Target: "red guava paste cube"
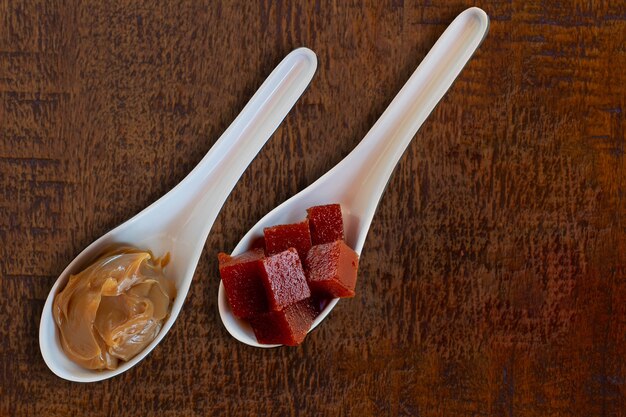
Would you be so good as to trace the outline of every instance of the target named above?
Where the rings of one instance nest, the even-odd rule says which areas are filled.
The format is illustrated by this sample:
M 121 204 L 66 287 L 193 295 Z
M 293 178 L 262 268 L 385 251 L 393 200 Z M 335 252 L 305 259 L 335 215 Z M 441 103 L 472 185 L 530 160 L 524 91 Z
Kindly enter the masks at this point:
M 315 294 L 325 296 L 346 298 L 353 297 L 356 283 L 358 266 L 358 256 L 355 251 L 346 245 L 344 241 L 339 240 L 331 243 L 313 246 L 309 252 L 306 259 L 306 263 L 307 278 L 310 289 Z
M 316 294 L 312 292 L 311 301 L 313 305 L 315 312 L 315 317 L 317 317 L 325 307 L 329 304 L 333 297 L 330 297 L 326 295 L 322 294 Z M 306 274 L 306 269 L 305 271 L 305 276 Z
M 307 298 L 291 305 L 287 306 L 280 311 L 272 311 L 258 315 L 249 319 L 258 342 L 265 344 L 280 344 L 292 346 L 300 344 L 304 339 L 316 315 L 311 301 Z
M 344 239 L 344 233 L 341 206 L 338 204 L 331 204 L 329 205 L 317 206 L 307 209 L 307 217 L 309 221 L 311 232 L 311 236 L 313 245 L 325 244 Z
M 264 236 L 259 236 L 255 238 L 254 238 L 251 243 L 249 247 L 249 249 L 255 249 L 260 248 L 264 250 L 265 250 L 265 240 Z
M 234 315 L 241 318 L 248 318 L 259 313 L 268 311 L 268 302 L 264 285 L 261 276 L 259 261 L 264 258 L 264 253 L 263 249 L 254 249 L 237 256 L 232 257 L 224 253 L 218 253 L 220 275 L 225 289 L 227 298 Z
M 295 248 L 290 248 L 287 250 L 265 258 L 259 261 L 262 281 L 265 287 L 270 309 L 274 311 L 279 311 L 288 306 L 304 299 L 309 298 L 311 294 L 306 280 L 301 261 Z
M 273 226 L 264 229 L 265 245 L 267 255 L 272 255 L 286 250 L 292 247 L 296 249 L 301 259 L 304 260 L 308 251 L 312 245 L 308 219 L 299 223 Z

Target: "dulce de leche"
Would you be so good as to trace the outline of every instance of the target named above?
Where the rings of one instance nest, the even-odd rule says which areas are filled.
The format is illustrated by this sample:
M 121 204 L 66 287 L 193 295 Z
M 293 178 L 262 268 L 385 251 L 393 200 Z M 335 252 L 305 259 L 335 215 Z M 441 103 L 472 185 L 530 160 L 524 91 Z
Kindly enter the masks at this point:
M 64 351 L 71 360 L 88 369 L 100 370 L 117 368 L 119 361 L 128 361 L 144 349 L 157 335 L 170 311 L 171 303 L 177 292 L 172 282 L 165 278 L 162 269 L 164 262 L 154 259 L 151 253 L 128 247 L 123 247 L 107 252 L 80 273 L 71 276 L 67 285 L 55 298 L 53 306 L 53 317 L 60 331 L 60 338 Z

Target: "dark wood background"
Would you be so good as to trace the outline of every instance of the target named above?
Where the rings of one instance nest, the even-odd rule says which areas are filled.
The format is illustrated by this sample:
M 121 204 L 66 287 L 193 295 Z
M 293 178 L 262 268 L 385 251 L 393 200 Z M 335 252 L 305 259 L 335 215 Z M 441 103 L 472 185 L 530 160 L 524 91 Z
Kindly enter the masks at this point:
M 20 2 L 1 0 L 0 17 L 0 416 L 272 415 L 561 416 L 626 415 L 626 187 L 624 112 L 626 108 L 626 3 L 619 1 L 477 1 L 491 17 L 491 30 L 481 48 L 415 138 L 398 167 L 381 202 L 363 251 L 357 297 L 340 303 L 328 320 L 299 347 L 261 350 L 239 344 L 221 327 L 216 304 L 218 281 L 216 252 L 230 249 L 261 216 L 326 172 L 358 143 L 451 20 L 472 3 L 464 0 L 367 2 L 319 1 Z M 271 71 L 290 50 L 307 45 L 318 54 L 319 67 L 312 85 L 244 175 L 225 205 L 208 240 L 183 311 L 171 332 L 148 358 L 127 373 L 102 383 L 80 384 L 63 381 L 49 371 L 38 352 L 38 326 L 44 300 L 56 277 L 83 247 L 169 190 L 195 166 Z

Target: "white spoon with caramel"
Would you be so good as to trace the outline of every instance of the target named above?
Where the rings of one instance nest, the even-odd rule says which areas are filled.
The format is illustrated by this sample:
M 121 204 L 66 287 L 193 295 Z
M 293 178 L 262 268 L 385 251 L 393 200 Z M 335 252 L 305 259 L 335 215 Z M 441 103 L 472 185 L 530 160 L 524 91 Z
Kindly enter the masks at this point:
M 317 62 L 315 54 L 306 48 L 300 48 L 289 54 L 269 76 L 235 120 L 201 161 L 182 182 L 146 209 L 92 243 L 72 261 L 59 277 L 49 293 L 42 314 L 39 334 L 40 350 L 47 365 L 58 376 L 71 381 L 88 382 L 103 380 L 124 372 L 138 363 L 159 343 L 172 326 L 181 310 L 207 237 L 223 204 L 243 172 L 279 125 L 309 84 L 316 70 Z M 100 260 L 96 268 L 88 269 L 93 261 L 108 249 L 117 245 L 131 246 L 144 252 L 124 255 L 116 254 Z M 95 288 L 68 282 L 69 277 L 82 271 L 93 280 Z M 74 332 L 95 332 L 77 341 L 70 340 Z M 54 317 L 53 306 L 61 311 L 56 314 L 63 326 L 64 340 Z M 123 349 L 122 343 L 128 340 L 142 343 L 129 349 Z M 151 256 L 169 256 L 169 263 L 162 265 Z M 67 286 L 70 293 L 55 303 L 55 298 Z M 173 298 L 166 315 L 162 307 L 167 298 Z M 161 272 L 175 289 L 169 290 L 166 281 L 160 277 Z M 100 307 L 105 311 L 103 316 L 93 316 Z M 80 365 L 69 358 L 79 356 Z M 72 351 L 69 357 L 63 349 L 69 347 Z M 105 357 L 102 349 L 115 358 Z M 96 371 L 87 367 L 105 368 Z M 114 300 L 107 298 L 112 296 L 120 296 Z
M 485 37 L 489 26 L 489 18 L 483 10 L 474 7 L 464 11 L 451 23 L 435 44 L 380 118 L 354 150 L 336 166 L 308 187 L 280 205 L 265 216 L 246 234 L 233 251 L 233 255 L 238 255 L 248 250 L 256 239 L 263 235 L 264 228 L 281 224 L 295 223 L 301 220 L 309 207 L 327 204 L 338 203 L 342 206 L 346 243 L 359 254 L 363 247 L 373 216 L 390 177 L 401 156 L 430 113 L 445 94 Z M 224 286 L 220 283 L 218 301 L 220 316 L 228 332 L 239 341 L 254 347 L 274 347 L 279 345 L 262 344 L 258 342 L 250 325 L 245 321 L 234 316 L 226 297 Z M 313 322 L 311 330 L 324 320 L 340 299 L 335 298 L 327 304 Z

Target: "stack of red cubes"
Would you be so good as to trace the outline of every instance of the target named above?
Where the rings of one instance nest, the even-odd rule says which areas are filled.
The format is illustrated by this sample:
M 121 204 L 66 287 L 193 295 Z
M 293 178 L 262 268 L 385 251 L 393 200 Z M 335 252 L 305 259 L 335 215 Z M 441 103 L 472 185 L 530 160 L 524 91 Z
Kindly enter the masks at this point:
M 238 256 L 232 256 L 222 253 L 218 254 L 220 273 L 229 303 L 234 315 L 250 322 L 259 343 L 270 344 L 298 345 L 303 341 L 313 321 L 319 312 L 320 301 L 338 297 L 345 298 L 354 296 L 358 265 L 358 254 L 345 244 L 341 208 L 339 204 L 310 207 L 307 211 L 307 219 L 299 223 L 275 226 L 264 229 L 264 246 L 252 249 Z

